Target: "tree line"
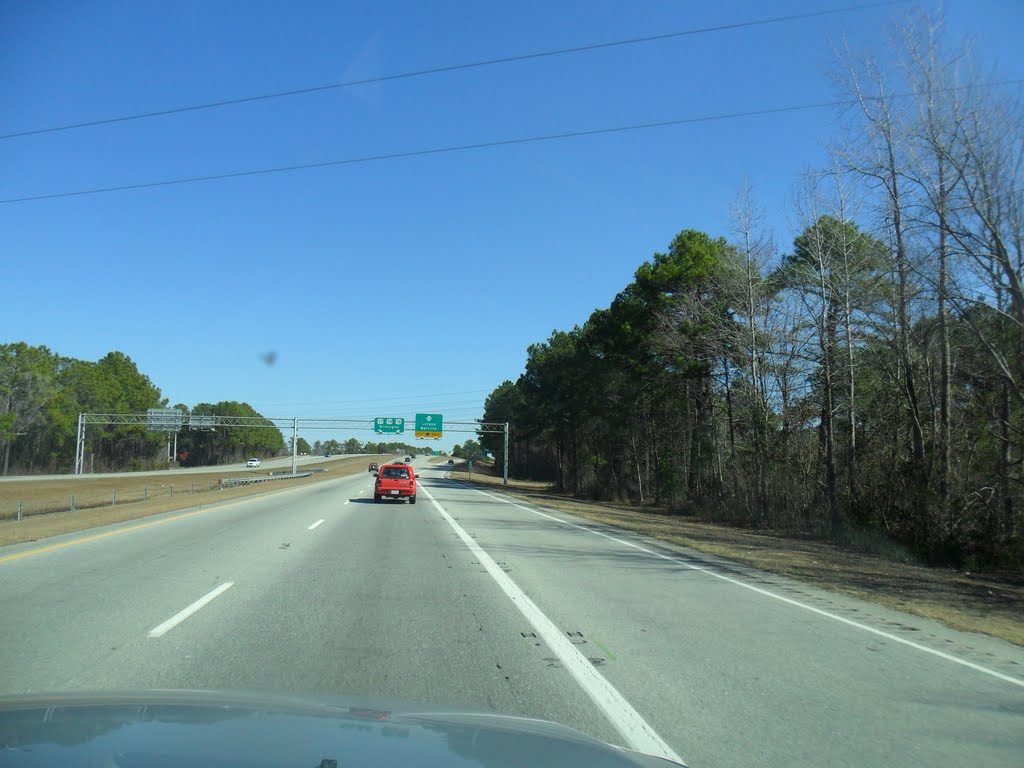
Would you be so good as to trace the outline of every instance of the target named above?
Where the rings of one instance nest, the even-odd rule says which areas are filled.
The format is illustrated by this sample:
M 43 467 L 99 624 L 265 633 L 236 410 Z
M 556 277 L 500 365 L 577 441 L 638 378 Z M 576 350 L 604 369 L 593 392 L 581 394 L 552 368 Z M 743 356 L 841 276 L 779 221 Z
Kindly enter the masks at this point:
M 169 405 L 157 386 L 123 353 L 114 350 L 95 362 L 62 356 L 43 346 L 31 346 L 24 342 L 0 344 L 0 470 L 2 474 L 44 472 L 55 473 L 73 470 L 78 416 L 80 412 L 139 413 Z M 98 472 L 166 466 L 167 434 L 148 430 L 143 426 L 89 426 L 86 432 L 87 465 Z M 178 439 L 179 455 L 187 455 L 190 463 L 222 463 L 251 455 L 268 456 L 281 452 L 285 446 L 280 430 L 264 428 L 235 428 L 206 432 L 182 432 Z M 251 416 L 261 415 L 246 403 L 227 401 L 214 404 L 200 403 L 190 409 L 182 403 L 174 406 L 186 413 Z
M 528 347 L 524 374 L 497 387 L 486 400 L 484 421 L 511 421 L 510 475 L 547 480 L 570 493 L 647 504 L 743 525 L 800 530 L 850 540 L 858 531 L 899 540 L 932 563 L 1020 568 L 1024 560 L 1021 530 L 1021 488 L 1024 457 L 1024 120 L 1014 91 L 981 77 L 969 49 L 946 50 L 940 21 L 919 14 L 892 31 L 891 62 L 841 47 L 833 80 L 847 101 L 827 167 L 808 172 L 797 182 L 792 214 L 799 225 L 791 245 L 779 248 L 749 185 L 743 185 L 732 208 L 727 237 L 686 229 L 637 269 L 633 281 L 585 322 Z M 480 442 L 502 462 L 501 436 L 484 435 Z
M 318 454 L 326 453 L 337 454 L 394 454 L 411 455 L 431 450 L 398 441 L 381 442 L 373 440 L 362 442 L 355 438 L 349 438 L 344 441 L 333 439 L 323 441 L 317 440 L 313 443 L 312 452 Z M 304 441 L 299 437 L 300 451 Z

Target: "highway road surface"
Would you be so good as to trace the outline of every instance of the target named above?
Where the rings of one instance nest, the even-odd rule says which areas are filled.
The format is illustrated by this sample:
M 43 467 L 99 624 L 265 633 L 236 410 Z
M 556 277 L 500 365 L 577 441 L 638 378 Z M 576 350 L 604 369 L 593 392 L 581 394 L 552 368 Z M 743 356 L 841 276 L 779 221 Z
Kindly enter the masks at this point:
M 489 710 L 556 721 L 618 744 L 685 759 L 691 766 L 1024 766 L 1024 649 L 667 545 L 462 485 L 446 478 L 445 467 L 417 459 L 422 484 L 418 504 L 373 504 L 370 475 L 352 476 L 229 503 L 0 549 L 0 692 L 143 688 L 255 689 L 370 696 Z
M 157 476 L 220 473 L 231 471 L 245 471 L 247 467 L 244 461 L 240 463 L 208 466 L 186 467 L 131 472 L 89 473 L 79 476 L 72 474 L 44 475 L 13 475 L 0 477 L 0 482 L 71 480 L 81 477 L 88 478 L 96 478 L 100 477 L 111 478 Z M 296 463 L 298 467 L 308 464 L 315 464 L 368 455 L 370 454 L 334 454 L 329 458 L 319 455 L 296 456 Z M 291 456 L 262 459 L 259 470 L 264 471 L 286 469 L 290 471 L 291 465 Z

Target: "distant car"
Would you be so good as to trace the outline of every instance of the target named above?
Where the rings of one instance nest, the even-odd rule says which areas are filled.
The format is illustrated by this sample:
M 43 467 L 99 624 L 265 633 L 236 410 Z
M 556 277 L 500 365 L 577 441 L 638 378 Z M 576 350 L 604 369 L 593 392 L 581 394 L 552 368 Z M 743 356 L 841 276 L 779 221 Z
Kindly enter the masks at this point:
M 404 462 L 407 463 L 411 462 L 411 460 L 412 460 L 410 456 L 406 456 L 404 459 Z
M 397 499 L 407 498 L 410 504 L 416 504 L 417 486 L 416 481 L 418 477 L 409 465 L 398 463 L 391 463 L 379 468 L 374 486 L 374 501 L 380 503 L 384 498 Z
M 254 457 L 248 460 L 246 464 L 246 468 L 257 468 L 261 466 L 261 459 Z
M 333 455 L 329 452 L 324 454 L 325 458 L 329 458 Z
M 454 464 L 454 460 L 451 458 L 449 458 L 447 463 L 450 465 L 452 465 Z
M 370 462 L 368 469 L 368 472 L 374 472 L 378 470 L 379 468 L 378 463 L 374 462 Z

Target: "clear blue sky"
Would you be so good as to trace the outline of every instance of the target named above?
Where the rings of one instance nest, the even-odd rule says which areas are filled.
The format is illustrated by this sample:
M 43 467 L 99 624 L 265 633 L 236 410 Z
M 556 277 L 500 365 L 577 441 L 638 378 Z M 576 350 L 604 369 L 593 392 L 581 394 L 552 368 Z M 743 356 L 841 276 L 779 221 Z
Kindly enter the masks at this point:
M 795 177 L 826 159 L 824 145 L 837 136 L 836 114 L 822 110 L 57 200 L 0 205 L 0 255 L 3 265 L 2 340 L 44 344 L 65 355 L 94 360 L 111 350 L 127 352 L 172 402 L 246 400 L 267 415 L 356 417 L 440 411 L 450 420 L 480 416 L 486 392 L 521 373 L 527 345 L 585 320 L 627 284 L 638 265 L 685 227 L 725 234 L 729 205 L 746 176 L 769 213 L 781 245 L 794 237 L 788 214 Z M 828 80 L 833 46 L 845 33 L 856 46 L 884 47 L 883 28 L 903 11 L 886 8 L 489 67 L 107 126 L 0 140 L 0 199 L 822 101 L 837 96 Z M 306 2 L 58 2 L 6 0 L 0 4 L 0 134 L 319 84 L 854 4 L 855 0 L 787 0 L 783 2 Z M 1024 1 L 948 0 L 950 28 L 977 38 L 983 57 L 1006 77 L 1021 77 Z M 274 367 L 260 360 L 271 349 L 278 354 Z

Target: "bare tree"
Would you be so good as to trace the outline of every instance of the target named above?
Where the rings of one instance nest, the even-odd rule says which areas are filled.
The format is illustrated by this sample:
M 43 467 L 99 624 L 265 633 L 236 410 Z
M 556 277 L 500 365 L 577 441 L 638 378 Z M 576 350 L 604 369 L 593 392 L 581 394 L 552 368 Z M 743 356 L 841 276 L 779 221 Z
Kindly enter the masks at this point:
M 772 301 L 772 290 L 766 276 L 776 267 L 777 251 L 774 239 L 764 223 L 764 211 L 754 203 L 751 185 L 746 181 L 731 209 L 731 229 L 735 242 L 731 254 L 733 259 L 725 274 L 730 284 L 725 288 L 737 320 L 737 346 L 742 350 L 750 392 L 749 412 L 751 435 L 753 514 L 760 524 L 764 524 L 767 518 L 766 461 L 766 445 L 770 410 L 765 385 L 765 361 L 769 336 L 766 325 Z
M 836 338 L 839 321 L 839 306 L 836 300 L 836 287 L 833 281 L 834 265 L 832 259 L 834 253 L 816 176 L 806 176 L 798 203 L 804 224 L 803 233 L 797 238 L 795 252 L 787 266 L 790 282 L 798 288 L 810 321 L 819 352 L 818 367 L 820 402 L 819 440 L 823 457 L 824 482 L 831 527 L 835 534 L 842 528 L 842 521 L 838 497 L 835 440 L 836 392 L 837 379 Z
M 947 218 L 949 235 L 957 243 L 957 253 L 971 270 L 974 296 L 964 292 L 950 297 L 962 309 L 960 313 L 1003 375 L 999 430 L 1001 444 L 1000 489 L 1005 530 L 1015 532 L 1017 528 L 1012 488 L 1015 446 L 1020 451 L 1020 430 L 1014 426 L 1015 416 L 1024 404 L 1024 358 L 1020 340 L 1024 325 L 1024 125 L 1020 104 L 1009 96 L 974 87 L 958 105 L 956 151 L 949 154 L 949 165 L 958 178 L 956 201 Z M 980 315 L 969 308 L 979 301 L 998 314 L 998 324 L 981 322 Z
M 840 88 L 854 100 L 856 107 L 858 140 L 847 139 L 836 152 L 849 169 L 878 185 L 883 192 L 884 217 L 893 237 L 892 261 L 896 280 L 895 312 L 897 349 L 901 363 L 902 388 L 908 412 L 912 451 L 916 472 L 920 472 L 924 464 L 925 452 L 921 413 L 911 354 L 910 306 L 913 288 L 910 278 L 910 263 L 907 246 L 906 219 L 907 202 L 902 184 L 905 177 L 904 132 L 897 116 L 884 71 L 876 59 L 869 56 L 858 56 L 845 44 L 837 53 L 841 68 L 835 79 Z
M 920 274 L 925 282 L 934 285 L 936 303 L 939 353 L 939 402 L 936 438 L 940 516 L 949 528 L 952 520 L 951 499 L 951 415 L 952 387 L 950 329 L 950 232 L 949 207 L 963 178 L 954 170 L 951 159 L 957 152 L 958 117 L 956 104 L 959 97 L 957 70 L 966 55 L 966 50 L 944 53 L 940 40 L 944 25 L 942 15 L 915 13 L 898 30 L 894 41 L 901 52 L 901 66 L 913 95 L 914 115 L 906 127 L 909 149 L 907 175 L 917 189 L 920 200 L 918 222 L 922 230 L 929 255 Z

